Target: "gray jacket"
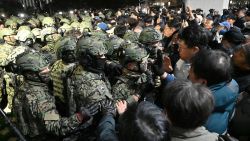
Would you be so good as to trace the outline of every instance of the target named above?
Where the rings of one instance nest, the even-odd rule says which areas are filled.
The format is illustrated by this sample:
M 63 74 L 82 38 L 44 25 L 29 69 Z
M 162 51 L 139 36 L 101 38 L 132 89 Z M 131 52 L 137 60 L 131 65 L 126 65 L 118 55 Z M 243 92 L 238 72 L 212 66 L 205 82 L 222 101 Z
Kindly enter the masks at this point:
M 218 134 L 216 133 L 212 133 L 205 129 L 205 127 L 201 126 L 203 127 L 199 127 L 193 130 L 188 130 L 175 127 L 172 127 L 170 131 L 171 133 L 171 141 L 218 141 Z

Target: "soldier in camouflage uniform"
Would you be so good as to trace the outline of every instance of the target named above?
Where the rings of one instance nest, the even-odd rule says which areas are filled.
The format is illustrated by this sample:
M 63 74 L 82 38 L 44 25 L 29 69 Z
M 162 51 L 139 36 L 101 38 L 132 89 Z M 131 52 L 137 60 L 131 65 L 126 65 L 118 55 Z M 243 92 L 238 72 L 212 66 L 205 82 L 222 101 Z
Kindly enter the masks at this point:
M 139 39 L 139 35 L 133 31 L 129 30 L 127 30 L 123 37 L 124 40 L 129 40 L 129 41 L 137 43 Z
M 91 105 L 86 108 L 83 107 L 79 108 L 79 112 L 67 118 L 61 117 L 58 113 L 56 109 L 55 102 L 53 96 L 49 92 L 48 88 L 47 83 L 49 79 L 48 70 L 48 61 L 44 57 L 44 56 L 38 53 L 29 53 L 21 56 L 16 59 L 17 68 L 16 72 L 24 76 L 24 83 L 18 90 L 18 94 L 14 98 L 14 107 L 13 109 L 18 121 L 17 124 L 22 133 L 22 134 L 26 136 L 27 140 L 33 141 L 38 141 L 59 140 L 59 137 L 66 135 L 79 127 L 83 123 L 87 121 L 97 112 L 99 108 L 98 104 Z
M 78 41 L 77 46 L 77 59 L 79 63 L 79 64 L 75 69 L 72 74 L 71 78 L 71 82 L 69 90 L 70 90 L 73 96 L 76 103 L 76 110 L 80 107 L 88 104 L 95 103 L 95 102 L 107 99 L 112 99 L 112 96 L 110 92 L 111 89 L 110 84 L 108 80 L 105 76 L 104 71 L 106 60 L 105 55 L 107 52 L 106 46 L 105 46 L 103 41 L 97 39 L 95 38 L 89 37 L 87 38 L 82 38 Z
M 42 19 L 42 24 L 43 28 L 50 27 L 54 27 L 55 25 L 55 20 L 51 17 L 45 17 L 43 18 Z
M 75 57 L 76 41 L 74 38 L 70 37 L 63 37 L 63 38 L 59 40 L 56 44 L 57 55 L 59 60 L 54 63 L 51 67 L 50 75 L 52 79 L 53 83 L 53 94 L 55 97 L 56 101 L 56 105 L 58 110 L 60 114 L 61 115 L 65 116 L 69 116 L 69 107 L 73 105 L 67 105 L 69 104 L 67 92 L 67 83 L 66 79 L 67 73 L 70 73 L 71 68 L 75 67 Z
M 119 57 L 120 63 L 122 64 L 123 68 L 123 72 L 122 76 L 118 77 L 118 81 L 116 83 L 112 88 L 112 94 L 115 100 L 126 100 L 128 104 L 130 104 L 138 101 L 141 96 L 147 92 L 145 88 L 152 88 L 148 85 L 151 81 L 146 73 L 147 69 L 147 63 L 148 55 L 147 51 L 143 48 L 141 48 L 135 43 L 128 42 L 124 44 L 123 44 L 121 50 L 120 48 Z
M 7 19 L 5 23 L 5 27 L 10 29 L 14 31 L 14 33 L 17 29 L 17 21 L 13 19 Z
M 4 28 L 0 30 L 0 38 L 4 40 L 6 42 L 2 45 L 0 45 L 0 66 L 4 67 L 5 65 L 6 67 L 6 60 L 10 54 L 11 54 L 15 47 L 16 41 L 14 37 L 15 34 L 13 30 L 9 28 Z M 6 88 L 8 96 L 8 105 L 5 111 L 5 112 L 9 113 L 11 111 L 12 105 L 12 100 L 14 95 L 13 80 L 13 76 L 15 76 L 11 73 L 7 73 L 3 68 L 1 71 L 1 87 L 2 85 L 3 80 L 6 81 Z
M 162 36 L 161 33 L 154 29 L 155 28 L 146 27 L 140 34 L 139 38 L 139 42 L 145 45 L 145 47 L 147 51 L 150 55 L 151 60 L 152 59 L 156 59 L 157 57 L 157 51 L 159 50 L 163 50 L 163 49 L 160 42 L 162 40 Z
M 109 37 L 109 41 L 108 39 L 106 43 L 107 45 L 108 52 L 107 54 L 107 58 L 112 61 L 118 61 L 117 55 L 118 51 L 118 50 L 123 42 L 125 42 L 123 39 L 118 37 L 119 36 L 113 35 Z
M 56 57 L 55 47 L 55 43 L 61 38 L 61 35 L 57 33 L 57 30 L 53 27 L 47 27 L 42 30 L 41 31 L 41 40 L 47 44 L 45 46 L 41 48 L 41 52 L 45 54 L 50 58 L 51 62 L 55 61 Z

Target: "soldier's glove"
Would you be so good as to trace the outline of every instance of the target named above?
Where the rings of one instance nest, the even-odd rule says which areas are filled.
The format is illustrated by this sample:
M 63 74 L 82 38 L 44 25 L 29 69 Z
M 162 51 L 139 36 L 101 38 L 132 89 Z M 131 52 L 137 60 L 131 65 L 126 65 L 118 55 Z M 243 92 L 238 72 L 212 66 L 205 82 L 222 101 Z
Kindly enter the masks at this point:
M 104 116 L 105 115 L 113 115 L 115 118 L 116 114 L 116 108 L 114 103 L 110 100 L 103 100 L 100 102 L 101 106 L 101 110 Z
M 82 122 L 88 121 L 91 117 L 95 115 L 99 112 L 100 104 L 96 102 L 96 103 L 88 105 L 85 107 L 81 107 L 80 109 L 80 113 L 82 118 Z
M 122 67 L 123 69 L 122 65 L 111 62 L 108 66 L 109 66 L 109 68 L 114 76 L 118 76 L 122 75 Z
M 157 52 L 157 59 L 153 65 L 152 64 L 152 69 L 155 75 L 160 76 L 162 76 L 163 75 L 165 71 L 164 72 L 163 57 L 162 53 L 159 49 Z

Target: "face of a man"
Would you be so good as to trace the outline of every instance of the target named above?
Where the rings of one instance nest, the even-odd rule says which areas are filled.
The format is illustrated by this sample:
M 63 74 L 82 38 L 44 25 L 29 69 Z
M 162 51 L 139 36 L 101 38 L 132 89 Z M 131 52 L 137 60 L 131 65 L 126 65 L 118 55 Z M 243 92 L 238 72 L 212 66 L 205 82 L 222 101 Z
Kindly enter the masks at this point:
M 214 27 L 211 25 L 213 25 L 213 21 L 208 19 L 207 19 L 204 24 L 204 28 L 205 28 L 209 30 L 210 30 Z
M 198 47 L 196 47 L 188 48 L 188 47 L 185 42 L 185 41 L 180 39 L 178 43 L 179 47 L 178 51 L 179 49 L 179 52 L 180 58 L 185 61 L 189 61 L 199 50 Z
M 169 37 L 175 32 L 175 28 L 168 27 L 167 24 L 164 29 L 164 32 L 163 33 L 165 37 Z
M 232 57 L 232 61 L 234 66 L 236 66 L 236 67 L 241 69 L 242 70 L 250 70 L 250 68 L 248 64 L 247 63 L 246 56 L 244 52 L 244 49 L 242 48 L 234 52 L 233 56 Z

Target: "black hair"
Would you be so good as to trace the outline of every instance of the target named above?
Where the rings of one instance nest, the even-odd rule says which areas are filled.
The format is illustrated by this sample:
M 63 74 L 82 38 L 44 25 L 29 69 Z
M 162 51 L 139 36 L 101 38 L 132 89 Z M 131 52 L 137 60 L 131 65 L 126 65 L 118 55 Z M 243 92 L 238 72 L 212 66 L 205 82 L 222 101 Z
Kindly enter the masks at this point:
M 250 43 L 247 43 L 242 45 L 242 50 L 243 48 L 244 52 L 248 66 L 250 66 Z
M 119 16 L 118 18 L 117 16 L 116 22 L 117 20 L 117 25 L 125 25 L 127 22 L 127 18 L 124 16 Z
M 175 17 L 173 20 L 169 20 L 167 23 L 168 28 L 169 27 L 173 27 L 177 30 L 179 30 L 181 28 L 182 24 L 182 20 L 180 16 Z
M 187 45 L 188 48 L 199 47 L 197 48 L 203 49 L 207 47 L 210 40 L 210 36 L 208 36 L 208 33 L 206 29 L 200 26 L 196 25 L 191 25 L 193 26 L 189 26 L 185 28 L 179 33 L 179 38 L 183 40 L 184 40 L 184 41 Z
M 223 9 L 223 15 L 228 15 L 230 12 L 228 9 Z
M 207 85 L 209 86 L 223 82 L 227 82 L 231 81 L 232 77 L 231 79 L 232 66 L 231 63 L 230 58 L 226 53 L 218 50 L 204 50 L 199 52 L 191 59 L 191 60 L 193 71 L 196 77 L 198 78 L 202 78 L 206 80 L 207 80 Z
M 119 25 L 117 26 L 116 26 L 114 30 L 114 34 L 121 38 L 123 38 L 123 37 L 125 34 L 127 30 L 127 27 L 124 25 Z
M 144 101 L 138 104 L 137 103 L 130 105 L 125 113 L 121 116 L 120 120 L 119 137 L 120 141 L 167 141 L 169 140 L 169 136 L 168 129 L 169 129 L 168 124 L 166 117 L 160 109 L 152 103 Z
M 212 112 L 214 108 L 214 101 L 213 96 L 211 92 L 207 87 L 203 86 L 200 84 L 194 84 L 191 82 L 187 80 L 175 80 L 167 85 L 164 89 L 162 94 L 162 101 L 165 109 L 167 113 L 168 117 L 173 125 L 173 126 L 185 129 L 194 129 L 205 124 L 209 116 Z
M 127 21 L 130 27 L 130 30 L 134 29 L 139 23 L 139 21 L 133 18 L 128 18 L 128 20 Z
M 143 21 L 146 23 L 150 23 L 151 24 L 153 20 L 153 17 L 149 15 L 147 15 L 145 16 Z

